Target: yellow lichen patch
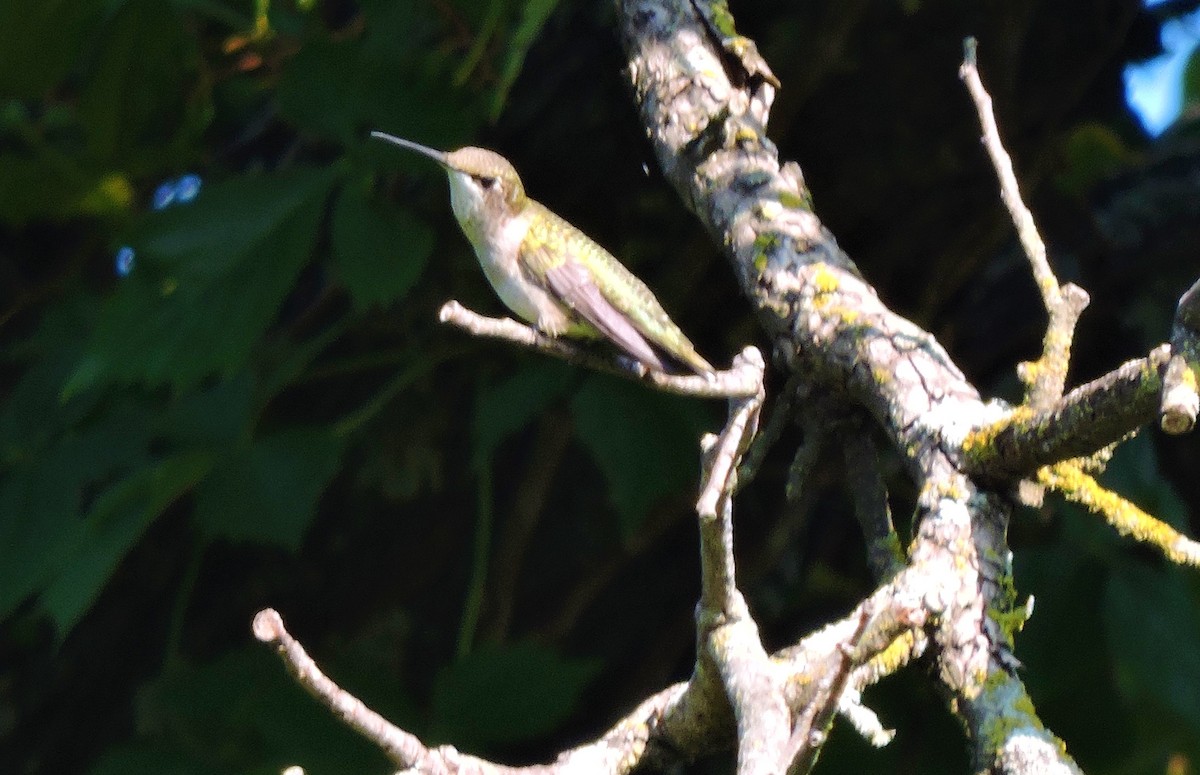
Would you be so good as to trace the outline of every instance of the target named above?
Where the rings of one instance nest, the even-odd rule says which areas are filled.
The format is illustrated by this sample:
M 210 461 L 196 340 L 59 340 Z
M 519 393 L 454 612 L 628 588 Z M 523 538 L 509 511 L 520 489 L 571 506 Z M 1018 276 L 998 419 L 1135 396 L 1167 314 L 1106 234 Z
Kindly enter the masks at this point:
M 1027 387 L 1036 383 L 1039 375 L 1043 369 L 1043 364 L 1041 360 L 1029 361 L 1021 362 L 1018 369 L 1018 374 L 1023 384 Z
M 744 125 L 740 125 L 735 134 L 735 140 L 742 142 L 753 142 L 758 141 L 759 137 L 757 133 L 752 127 Z
M 983 683 L 983 692 L 1001 695 L 981 702 L 1002 708 L 981 731 L 986 740 L 985 747 L 990 750 L 998 751 L 1004 747 L 1017 730 L 1046 731 L 1037 715 L 1036 709 L 1023 687 L 1003 671 L 994 670 Z M 1012 695 L 1015 690 L 1016 696 L 1004 696 Z
M 985 454 L 992 447 L 995 437 L 1011 425 L 1017 423 L 1025 422 L 1032 418 L 1034 414 L 1033 410 L 1027 407 L 1017 407 L 1001 419 L 989 424 L 974 429 L 966 434 L 962 446 L 963 451 L 967 456 L 978 457 Z
M 722 3 L 711 6 L 711 22 L 718 32 L 727 38 L 737 36 L 733 17 L 727 5 Z
M 755 239 L 754 244 L 755 252 L 753 262 L 755 269 L 761 273 L 765 271 L 768 265 L 770 252 L 778 248 L 780 244 L 780 240 L 778 235 L 773 233 L 760 233 Z
M 810 282 L 814 292 L 812 303 L 815 308 L 825 312 L 834 299 L 833 295 L 839 287 L 839 279 L 836 273 L 824 262 L 816 263 Z
M 1198 391 L 1197 376 L 1197 372 L 1200 371 L 1200 363 L 1188 363 L 1189 368 L 1185 370 L 1182 376 L 1182 383 L 1185 388 L 1194 391 Z
M 883 676 L 891 675 L 903 667 L 911 660 L 915 641 L 914 631 L 909 630 L 904 632 L 896 638 L 886 647 L 869 660 L 868 671 L 876 675 Z
M 779 192 L 779 202 L 785 207 L 791 209 L 798 209 L 811 210 L 811 200 L 804 196 L 787 191 Z
M 1003 573 L 995 580 L 999 588 L 988 608 L 988 614 L 998 627 L 1005 639 L 1005 644 L 1011 648 L 1014 644 L 1016 633 L 1020 632 L 1028 618 L 1028 614 L 1025 607 L 1016 606 L 1016 590 L 1010 573 Z
M 848 325 L 852 325 L 857 322 L 861 314 L 859 310 L 852 308 L 839 308 L 837 312 L 841 320 Z
M 815 265 L 812 282 L 818 294 L 827 294 L 832 293 L 837 290 L 839 283 L 837 276 L 826 263 L 820 262 Z
M 1200 565 L 1200 546 L 1165 523 L 1146 512 L 1121 496 L 1105 488 L 1084 470 L 1078 461 L 1071 460 L 1039 469 L 1037 477 L 1041 484 L 1062 494 L 1067 500 L 1079 504 L 1100 515 L 1121 534 L 1157 547 L 1174 563 Z

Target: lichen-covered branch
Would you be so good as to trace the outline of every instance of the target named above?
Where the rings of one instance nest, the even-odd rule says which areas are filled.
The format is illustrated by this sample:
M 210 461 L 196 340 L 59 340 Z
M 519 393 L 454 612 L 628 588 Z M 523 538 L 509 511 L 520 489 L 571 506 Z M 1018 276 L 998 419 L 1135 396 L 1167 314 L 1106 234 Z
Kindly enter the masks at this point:
M 895 578 L 896 591 L 928 614 L 942 680 L 971 730 L 977 764 L 990 769 L 1002 761 L 1002 752 L 1025 741 L 1068 768 L 1073 766 L 1052 736 L 1042 728 L 1013 669 L 1008 637 L 993 615 L 1010 607 L 1004 591 L 1011 588 L 1004 538 L 1009 505 L 979 491 L 958 465 L 958 446 L 971 428 L 995 417 L 933 337 L 885 307 L 816 216 L 798 166 L 781 163 L 764 133 L 775 87 L 749 46 L 729 46 L 737 37 L 727 10 L 720 2 L 675 3 L 668 0 L 623 0 L 620 5 L 630 75 L 645 125 L 665 175 L 716 240 L 725 246 L 742 289 L 761 319 L 784 366 L 809 385 L 825 385 L 868 410 L 903 456 L 922 491 L 922 512 L 908 567 Z M 712 18 L 725 19 L 719 46 L 710 31 Z M 748 51 L 748 60 L 729 52 Z M 1013 734 L 985 735 L 1000 729 Z
M 1120 533 L 1155 547 L 1173 562 L 1200 567 L 1200 543 L 1181 534 L 1169 525 L 1144 511 L 1128 500 L 1102 486 L 1076 461 L 1065 461 L 1043 468 L 1038 474 L 1038 480 L 1068 500 L 1079 504 L 1101 516 Z
M 798 165 L 781 162 L 765 131 L 778 82 L 752 42 L 738 34 L 723 0 L 617 0 L 630 80 L 651 143 L 668 180 L 725 252 L 742 290 L 767 332 L 778 364 L 788 373 L 785 411 L 769 421 L 772 438 L 790 418 L 810 430 L 794 464 L 793 493 L 819 452 L 840 443 L 860 522 L 870 542 L 880 585 L 846 616 L 771 656 L 736 584 L 733 545 L 733 499 L 740 470 L 750 476 L 761 458 L 757 451 L 738 469 L 756 432 L 763 401 L 763 358 L 750 347 L 716 378 L 664 375 L 630 368 L 507 319 L 483 318 L 451 301 L 440 317 L 476 335 L 506 339 L 583 365 L 640 379 L 662 390 L 730 399 L 730 415 L 722 434 L 706 438 L 697 512 L 701 546 L 701 591 L 696 620 L 696 661 L 691 678 L 650 696 L 595 742 L 564 752 L 554 763 L 517 768 L 494 764 L 444 747 L 432 749 L 382 719 L 324 677 L 271 611 L 255 620 L 259 638 L 275 645 L 299 681 L 350 725 L 376 742 L 403 768 L 424 772 L 626 773 L 636 766 L 684 761 L 717 749 L 735 749 L 739 774 L 803 772 L 815 762 L 834 714 L 841 714 L 876 745 L 891 739 L 881 721 L 861 703 L 861 691 L 921 655 L 930 658 L 936 682 L 967 729 L 974 770 L 1008 774 L 1079 772 L 1064 746 L 1042 723 L 1018 673 L 1013 640 L 1030 612 L 1017 601 L 1006 537 L 1015 483 L 1032 475 L 1068 496 L 1091 497 L 1116 525 L 1141 538 L 1151 522 L 1085 485 L 1083 469 L 1060 461 L 1096 454 L 1156 416 L 1187 414 L 1188 395 L 1168 407 L 1164 383 L 1195 387 L 1200 283 L 1182 299 L 1171 349 L 1165 346 L 1063 396 L 1071 338 L 1087 295 L 1057 284 L 1028 210 L 1023 205 L 972 57 L 965 64 L 1002 186 L 1051 316 L 1041 360 L 1026 369 L 1029 399 L 1018 409 L 984 401 L 932 335 L 886 307 L 818 218 Z M 891 521 L 873 440 L 859 420 L 870 417 L 902 459 L 918 493 L 914 532 L 905 558 Z M 1193 557 L 1195 543 L 1158 532 L 1148 539 Z M 856 424 L 848 440 L 842 434 L 847 417 Z
M 982 481 L 996 483 L 1010 481 L 1031 475 L 1042 466 L 1091 454 L 1126 437 L 1129 433 L 1154 420 L 1158 413 L 1162 383 L 1160 375 L 1170 356 L 1170 349 L 1164 344 L 1145 357 L 1127 362 L 1108 374 L 1074 389 L 1043 413 L 1023 407 L 969 433 L 963 442 L 966 468 Z
M 846 709 L 876 742 L 888 735 L 857 699 L 859 689 L 891 672 L 878 664 L 902 665 L 912 648 L 905 646 L 903 655 L 887 657 L 896 642 L 917 643 L 915 637 L 904 637 L 920 620 L 921 612 L 910 608 L 915 596 L 885 587 L 839 624 L 808 637 L 784 653 L 768 655 L 736 583 L 734 570 L 732 504 L 738 460 L 754 436 L 763 399 L 762 375 L 765 365 L 757 351 L 749 350 L 738 365 L 758 374 L 759 388 L 752 397 L 731 399 L 730 417 L 721 434 L 707 438 L 702 480 L 704 492 L 697 509 L 701 535 L 702 592 L 697 611 L 697 657 L 692 679 L 654 694 L 596 741 L 564 752 L 552 763 L 513 768 L 461 753 L 449 746 L 427 747 L 415 736 L 392 725 L 324 675 L 271 609 L 259 612 L 253 627 L 258 640 L 273 645 L 298 682 L 349 726 L 375 743 L 401 768 L 422 773 L 480 773 L 550 775 L 560 773 L 624 773 L 656 759 L 691 759 L 734 740 L 738 749 L 738 772 L 747 775 L 771 775 L 790 769 L 802 772 L 816 757 L 833 713 Z M 855 696 L 842 702 L 848 690 Z

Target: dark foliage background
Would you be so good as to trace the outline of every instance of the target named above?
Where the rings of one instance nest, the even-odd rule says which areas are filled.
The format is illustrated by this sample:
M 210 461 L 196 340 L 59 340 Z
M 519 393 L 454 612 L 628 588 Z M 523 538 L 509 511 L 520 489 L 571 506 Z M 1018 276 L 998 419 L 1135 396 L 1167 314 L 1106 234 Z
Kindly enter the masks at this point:
M 513 762 L 537 761 L 599 732 L 645 694 L 689 674 L 697 553 L 691 517 L 699 433 L 717 427 L 722 407 L 660 395 L 437 326 L 434 313 L 446 298 L 501 312 L 450 216 L 439 170 L 365 137 L 378 128 L 441 147 L 487 144 L 512 158 L 531 193 L 605 243 L 649 283 L 706 355 L 721 363 L 758 334 L 716 251 L 657 175 L 623 79 L 611 4 L 564 0 L 397 0 L 262 2 L 227 0 L 8 0 L 0 10 L 0 773 L 269 773 L 298 762 L 310 773 L 387 772 L 387 762 L 316 706 L 248 632 L 254 611 L 272 605 L 341 685 L 423 738 Z M 889 303 L 935 333 L 985 392 L 1016 398 L 1015 362 L 1036 355 L 1043 316 L 978 142 L 974 114 L 956 75 L 964 35 L 979 36 L 982 72 L 1058 268 L 1093 294 L 1079 334 L 1074 374 L 1086 380 L 1165 339 L 1176 298 L 1195 279 L 1200 230 L 1200 152 L 1188 118 L 1155 143 L 1144 137 L 1122 100 L 1122 66 L 1157 53 L 1160 21 L 1197 4 L 1174 1 L 1151 14 L 1131 0 L 812 2 L 745 0 L 731 9 L 783 81 L 771 129 L 784 157 L 801 161 L 822 216 Z M 1193 772 L 1200 760 L 1200 577 L 1167 565 L 1083 514 L 1054 501 L 1013 524 L 1017 584 L 1038 606 L 1017 647 L 1038 709 L 1090 773 Z M 737 509 L 742 581 L 771 644 L 782 645 L 848 608 L 872 587 L 833 455 L 794 502 L 782 494 L 795 435 L 787 435 Z M 962 733 L 915 667 L 867 694 L 898 738 L 877 752 L 840 727 L 820 764 L 824 772 L 964 772 Z M 1120 451 L 1109 482 L 1153 512 L 1197 535 L 1197 440 L 1148 432 Z M 153 210 L 155 187 L 191 171 L 204 181 L 194 201 Z M 912 499 L 897 476 L 894 508 L 906 515 Z M 122 245 L 136 252 L 128 275 L 113 266 Z M 1194 66 L 1187 98 L 1200 100 Z M 727 770 L 720 757 L 695 770 Z

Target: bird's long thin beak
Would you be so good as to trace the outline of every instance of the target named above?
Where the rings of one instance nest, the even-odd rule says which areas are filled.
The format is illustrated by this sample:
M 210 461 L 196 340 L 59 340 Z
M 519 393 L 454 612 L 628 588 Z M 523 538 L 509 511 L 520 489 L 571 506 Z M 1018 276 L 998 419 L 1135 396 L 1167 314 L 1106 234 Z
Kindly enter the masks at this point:
M 430 158 L 437 162 L 444 167 L 448 166 L 446 153 L 420 144 L 412 141 L 379 131 L 372 131 L 369 135 L 373 138 L 378 138 L 418 153 Z

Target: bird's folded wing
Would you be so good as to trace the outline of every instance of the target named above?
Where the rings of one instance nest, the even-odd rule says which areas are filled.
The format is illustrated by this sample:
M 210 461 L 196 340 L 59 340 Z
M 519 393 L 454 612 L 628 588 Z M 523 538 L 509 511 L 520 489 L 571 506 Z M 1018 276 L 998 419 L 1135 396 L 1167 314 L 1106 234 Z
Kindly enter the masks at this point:
M 550 290 L 555 296 L 629 355 L 649 367 L 659 371 L 666 371 L 661 359 L 647 340 L 621 311 L 608 300 L 583 266 L 576 261 L 569 258 L 558 265 L 546 268 L 545 277 Z

